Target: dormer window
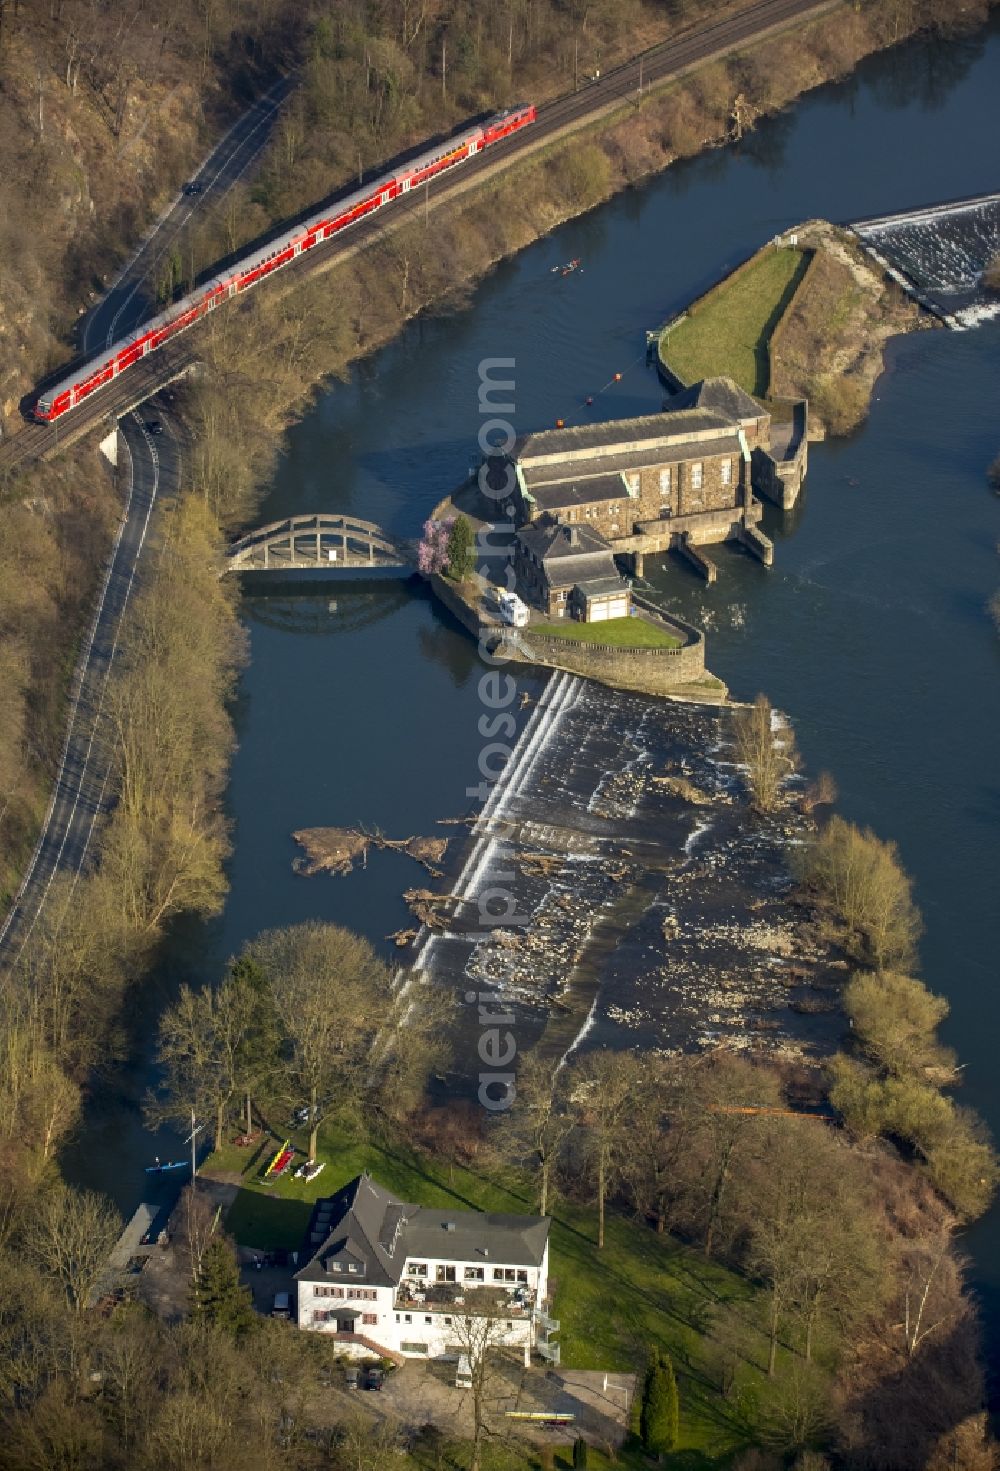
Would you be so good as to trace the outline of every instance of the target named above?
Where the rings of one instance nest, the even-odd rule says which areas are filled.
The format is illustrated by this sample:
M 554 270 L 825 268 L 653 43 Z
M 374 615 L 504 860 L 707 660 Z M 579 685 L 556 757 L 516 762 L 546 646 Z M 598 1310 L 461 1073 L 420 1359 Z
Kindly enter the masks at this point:
M 342 1272 L 343 1268 L 341 1263 L 337 1262 L 333 1262 L 331 1265 L 334 1272 L 338 1273 Z
M 357 1274 L 359 1269 L 357 1265 L 353 1263 L 348 1263 L 348 1269 L 349 1273 Z

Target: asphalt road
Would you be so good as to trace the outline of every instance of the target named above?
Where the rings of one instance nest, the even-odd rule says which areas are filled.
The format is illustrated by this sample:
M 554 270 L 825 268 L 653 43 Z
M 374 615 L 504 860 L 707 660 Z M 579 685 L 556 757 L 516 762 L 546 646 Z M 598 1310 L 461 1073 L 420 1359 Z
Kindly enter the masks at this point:
M 737 13 L 688 31 L 603 74 L 599 81 L 586 83 L 577 91 L 539 107 L 537 122 L 495 145 L 433 183 L 429 200 L 436 205 L 464 191 L 478 176 L 494 170 L 611 108 L 640 97 L 640 90 L 677 75 L 711 57 L 723 55 L 759 38 L 827 10 L 840 8 L 841 0 L 758 0 Z M 0 447 L 0 475 L 53 453 L 95 426 L 169 381 L 197 357 L 197 326 L 138 364 L 51 426 L 32 424 Z M 428 191 L 422 187 L 392 202 L 324 245 L 298 257 L 260 289 L 273 289 L 273 282 L 287 283 L 313 275 L 416 216 L 428 204 Z
M 36 924 L 58 873 L 77 877 L 86 863 L 98 817 L 108 803 L 108 761 L 101 735 L 109 679 L 157 496 L 177 492 L 181 476 L 181 447 L 176 430 L 159 403 L 153 399 L 144 416 L 135 411 L 120 422 L 119 467 L 125 491 L 122 517 L 100 590 L 96 611 L 83 643 L 74 680 L 67 735 L 47 815 L 15 902 L 0 928 L 0 969 L 16 961 Z M 158 422 L 161 432 L 151 434 L 147 424 Z M 49 917 L 58 925 L 60 915 Z
M 270 136 L 279 108 L 294 84 L 293 78 L 282 78 L 257 100 L 251 108 L 236 121 L 187 182 L 200 185 L 200 193 L 189 195 L 182 192 L 158 221 L 106 293 L 82 321 L 78 338 L 83 355 L 93 355 L 130 333 L 155 310 L 148 285 L 156 267 L 164 260 L 188 222 L 216 208 L 234 185 L 258 159 Z

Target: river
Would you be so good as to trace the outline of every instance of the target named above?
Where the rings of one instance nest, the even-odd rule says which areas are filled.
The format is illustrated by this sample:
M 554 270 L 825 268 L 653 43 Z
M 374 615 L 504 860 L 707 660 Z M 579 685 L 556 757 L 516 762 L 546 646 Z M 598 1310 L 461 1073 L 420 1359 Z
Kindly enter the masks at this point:
M 983 606 L 1000 581 L 1000 519 L 983 472 L 1000 447 L 1000 326 L 965 333 L 927 332 L 893 343 L 868 423 L 850 439 L 813 447 L 805 498 L 788 518 L 769 510 L 764 528 L 777 544 L 773 571 L 721 548 L 719 582 L 708 590 L 672 559 L 646 573 L 667 603 L 708 628 L 708 664 L 743 698 L 763 689 L 792 719 L 809 770 L 835 773 L 842 813 L 897 841 L 924 914 L 923 975 L 952 1005 L 945 1033 L 966 1066 L 962 1099 L 983 1112 L 1000 1138 L 1000 1076 L 993 1065 L 1000 1013 L 996 976 L 1000 695 L 1000 646 Z M 742 143 L 686 163 L 562 228 L 497 268 L 460 310 L 411 323 L 394 343 L 323 394 L 304 421 L 291 430 L 260 519 L 318 510 L 354 512 L 409 536 L 475 459 L 480 361 L 496 356 L 516 358 L 516 422 L 520 430 L 657 409 L 663 394 L 644 360 L 644 329 L 656 326 L 769 236 L 809 216 L 848 220 L 997 189 L 993 139 L 1000 16 L 983 32 L 944 43 L 915 41 L 864 64 L 848 82 L 820 89 Z M 363 822 L 394 837 L 441 832 L 436 820 L 465 813 L 476 774 L 479 664 L 471 640 L 420 591 L 388 583 L 246 597 L 251 653 L 236 711 L 239 742 L 228 798 L 235 829 L 228 904 L 219 922 L 178 931 L 158 986 L 136 1005 L 136 1054 L 93 1101 L 70 1170 L 131 1207 L 142 1193 L 142 1163 L 178 1149 L 179 1141 L 142 1134 L 139 1100 L 151 1077 L 147 1050 L 160 997 L 180 977 L 215 978 L 226 956 L 262 928 L 316 917 L 352 924 L 378 943 L 409 920 L 399 893 L 421 875 L 403 855 L 381 852 L 347 878 L 297 878 L 291 868 L 295 827 Z M 993 1344 L 1000 1342 L 1000 1212 L 968 1233 Z M 523 690 L 537 696 L 545 676 L 518 670 Z M 551 267 L 577 257 L 584 268 L 563 279 Z

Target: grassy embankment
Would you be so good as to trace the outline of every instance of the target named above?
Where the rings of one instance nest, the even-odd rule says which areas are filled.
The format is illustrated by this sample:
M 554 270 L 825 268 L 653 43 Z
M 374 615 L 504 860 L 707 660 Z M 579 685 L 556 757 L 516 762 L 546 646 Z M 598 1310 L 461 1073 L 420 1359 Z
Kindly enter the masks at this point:
M 795 247 L 765 248 L 745 267 L 702 298 L 676 325 L 665 329 L 661 339 L 661 354 L 670 369 L 687 384 L 710 376 L 728 375 L 749 393 L 762 397 L 768 392 L 770 380 L 769 346 L 772 333 L 802 279 L 809 262 L 808 253 Z
M 551 623 L 534 626 L 530 631 L 544 637 L 561 638 L 569 641 L 625 648 L 678 648 L 682 640 L 643 618 L 621 617 L 597 623 Z
M 882 367 L 882 349 L 886 338 L 924 323 L 916 305 L 869 263 L 847 233 L 823 222 L 814 222 L 798 231 L 799 246 L 765 247 L 693 305 L 686 315 L 664 328 L 658 345 L 663 364 L 686 384 L 708 376 L 727 375 L 768 405 L 777 418 L 788 412 L 790 400 L 808 399 L 813 423 L 837 435 L 855 428 L 865 417 L 872 386 Z
M 669 1348 L 682 1382 L 681 1448 L 698 1449 L 713 1458 L 723 1457 L 745 1439 L 731 1409 L 710 1381 L 702 1360 L 705 1317 L 715 1303 L 746 1304 L 747 1317 L 756 1318 L 756 1295 L 746 1281 L 698 1252 L 615 1213 L 609 1213 L 606 1246 L 597 1251 L 595 1212 L 560 1200 L 553 1214 L 550 1271 L 564 1367 L 634 1371 L 652 1341 Z M 271 1140 L 252 1157 L 231 1145 L 211 1156 L 202 1173 L 241 1181 L 226 1221 L 227 1230 L 244 1246 L 299 1248 L 314 1199 L 333 1192 L 365 1168 L 381 1183 L 406 1199 L 429 1205 L 529 1213 L 535 1208 L 530 1189 L 519 1183 L 504 1185 L 456 1165 L 450 1169 L 414 1152 L 350 1139 L 329 1130 L 322 1135 L 319 1156 L 327 1161 L 323 1174 L 310 1185 L 288 1177 L 264 1187 L 257 1180 L 275 1146 Z M 758 1378 L 760 1370 L 746 1365 L 748 1376 Z

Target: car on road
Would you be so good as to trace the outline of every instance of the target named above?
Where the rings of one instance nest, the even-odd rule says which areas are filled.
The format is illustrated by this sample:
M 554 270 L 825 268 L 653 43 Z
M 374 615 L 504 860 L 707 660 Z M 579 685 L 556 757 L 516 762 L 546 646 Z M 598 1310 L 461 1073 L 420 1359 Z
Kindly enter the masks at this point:
M 199 181 L 190 181 L 183 186 L 183 195 L 190 197 L 200 195 L 204 189 L 204 184 Z
M 145 423 L 146 430 L 152 435 L 161 435 L 163 432 L 163 426 L 161 422 L 157 420 L 152 420 Z
M 365 1387 L 371 1391 L 378 1391 L 382 1390 L 385 1379 L 384 1371 L 378 1367 L 372 1367 L 367 1372 Z

